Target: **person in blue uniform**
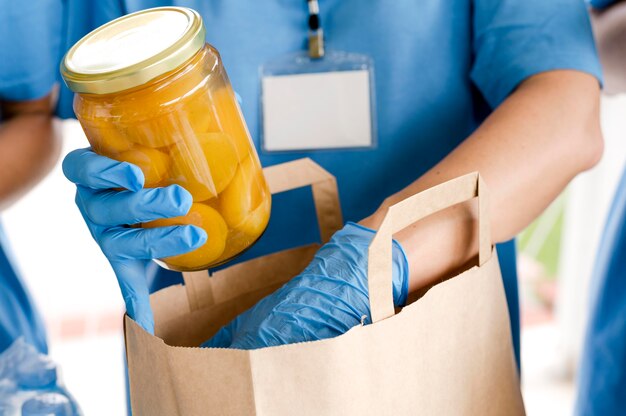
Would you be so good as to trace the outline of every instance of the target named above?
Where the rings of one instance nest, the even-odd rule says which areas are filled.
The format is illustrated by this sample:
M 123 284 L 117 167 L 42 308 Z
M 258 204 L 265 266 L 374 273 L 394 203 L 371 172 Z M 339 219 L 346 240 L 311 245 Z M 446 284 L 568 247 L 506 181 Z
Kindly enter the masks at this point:
M 60 139 L 52 125 L 55 101 L 53 90 L 54 75 L 42 81 L 37 73 L 23 74 L 24 62 L 17 63 L 14 59 L 22 59 L 38 49 L 37 59 L 52 63 L 56 57 L 56 40 L 52 40 L 53 46 L 49 45 L 50 36 L 54 31 L 54 39 L 58 39 L 57 26 L 47 22 L 48 16 L 33 14 L 33 28 L 26 33 L 21 32 L 21 24 L 17 24 L 15 30 L 9 22 L 27 12 L 31 11 L 28 6 L 22 11 L 6 6 L 4 0 L 0 4 L 0 85 L 0 353 L 20 337 L 43 353 L 47 353 L 48 349 L 43 321 L 12 256 L 10 244 L 3 229 L 1 218 L 2 211 L 22 197 L 48 173 L 60 155 Z M 29 52 L 24 55 L 15 55 L 15 44 L 11 45 L 16 37 L 29 39 Z M 31 90 L 31 85 L 45 83 L 45 87 Z M 36 6 L 32 4 L 32 10 L 36 10 Z M 42 62 L 32 62 L 36 66 Z
M 44 322 L 21 276 L 12 259 L 9 244 L 0 224 L 0 353 L 8 348 L 17 338 L 22 337 L 29 344 L 35 346 L 40 353 L 47 354 L 48 350 Z
M 578 378 L 578 386 L 575 415 L 622 415 L 626 406 L 626 168 L 624 172 L 611 207 L 599 247 L 593 274 L 591 295 L 591 311 L 584 343 Z
M 624 169 L 608 214 L 597 252 L 590 285 L 590 308 L 577 380 L 577 393 L 574 414 L 581 416 L 608 415 L 623 415 L 626 408 L 626 165 Z M 600 58 L 603 63 L 606 76 L 605 94 L 625 93 L 626 75 L 623 70 L 625 62 L 621 51 L 626 43 L 626 3 L 610 0 L 590 0 L 589 4 L 598 10 L 593 15 L 593 24 L 596 34 Z
M 581 0 L 529 1 L 501 0 L 397 1 L 319 0 L 328 48 L 365 54 L 374 61 L 377 117 L 377 147 L 367 149 L 320 150 L 277 153 L 259 152 L 263 166 L 309 156 L 337 177 L 344 218 L 374 229 L 388 204 L 469 171 L 480 171 L 490 188 L 493 237 L 501 264 L 517 358 L 519 363 L 519 315 L 514 236 L 543 211 L 575 175 L 595 165 L 602 153 L 598 108 L 600 70 L 584 4 Z M 60 82 L 57 67 L 63 53 L 89 30 L 113 18 L 145 8 L 169 5 L 186 6 L 199 10 L 207 28 L 207 41 L 219 50 L 233 86 L 242 99 L 242 109 L 255 144 L 259 150 L 259 67 L 276 57 L 305 49 L 307 6 L 305 1 L 190 0 L 186 1 L 133 0 L 89 2 L 45 0 L 20 15 L 27 6 L 9 3 L 13 19 L 0 25 L 30 27 L 43 21 L 58 28 L 47 40 L 47 51 L 32 46 L 34 36 L 26 29 L 1 39 L 0 50 L 9 55 L 14 77 L 10 83 L 0 83 L 0 91 L 22 100 L 42 95 Z M 410 290 L 432 282 L 474 256 L 472 216 L 468 205 L 447 210 L 413 227 L 402 241 L 410 267 Z M 270 228 L 244 259 L 319 240 L 313 220 L 302 232 L 291 232 L 302 218 L 314 218 L 311 198 L 302 190 L 274 196 Z M 118 273 L 130 315 L 150 330 L 150 318 L 137 316 L 138 305 L 147 305 L 147 289 L 137 287 L 149 279 L 153 289 L 180 279 L 179 275 L 143 265 L 139 277 L 134 266 L 129 275 Z M 63 118 L 73 117 L 71 92 L 62 85 L 56 114 Z M 102 159 L 91 159 L 81 169 L 95 174 Z M 78 171 L 79 159 L 66 161 L 70 171 Z M 83 186 L 80 178 L 68 175 Z M 107 207 L 114 212 L 122 207 Z

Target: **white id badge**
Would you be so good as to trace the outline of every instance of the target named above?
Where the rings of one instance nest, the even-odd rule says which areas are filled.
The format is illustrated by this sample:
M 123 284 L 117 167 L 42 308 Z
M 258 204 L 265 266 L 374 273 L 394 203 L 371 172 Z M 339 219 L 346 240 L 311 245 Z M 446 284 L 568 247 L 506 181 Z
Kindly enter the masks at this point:
M 260 70 L 261 82 L 260 106 L 261 145 L 263 152 L 306 151 L 328 149 L 372 148 L 376 146 L 376 124 L 374 90 L 374 70 L 372 61 L 368 56 L 343 52 L 328 52 L 322 59 L 313 59 L 303 52 L 284 57 L 263 65 Z

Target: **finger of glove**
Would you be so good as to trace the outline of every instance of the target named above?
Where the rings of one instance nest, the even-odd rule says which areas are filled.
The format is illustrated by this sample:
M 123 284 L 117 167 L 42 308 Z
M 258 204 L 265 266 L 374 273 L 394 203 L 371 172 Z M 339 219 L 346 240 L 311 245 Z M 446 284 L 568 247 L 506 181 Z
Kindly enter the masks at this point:
M 104 227 L 99 226 L 93 223 L 89 218 L 85 211 L 84 202 L 81 195 L 79 187 L 77 187 L 76 195 L 75 198 L 75 202 L 93 238 L 97 241 L 99 238 L 99 236 L 104 229 Z
M 273 346 L 285 345 L 297 342 L 305 342 L 311 340 L 309 336 L 303 333 L 304 331 L 299 328 L 295 328 L 291 325 L 287 325 L 283 322 L 274 322 L 270 321 L 262 323 L 259 327 L 248 330 L 244 330 L 237 332 L 229 348 L 234 349 L 249 350 Z
M 203 245 L 207 239 L 207 234 L 202 228 L 191 225 L 179 226 L 161 227 L 149 229 L 116 227 L 108 229 L 101 233 L 98 243 L 104 253 L 110 261 L 145 259 L 158 259 L 187 253 Z
M 344 228 L 333 235 L 330 242 L 324 245 L 316 254 L 314 259 L 303 273 L 309 273 L 324 274 L 352 282 L 354 286 L 368 293 L 367 276 L 366 274 L 368 261 L 367 250 L 372 239 L 375 235 L 375 231 L 359 224 L 348 222 Z M 407 297 L 409 273 L 409 267 L 406 255 L 400 243 L 393 239 L 393 255 L 392 259 L 393 269 L 393 288 L 394 306 L 405 306 Z
M 111 264 L 116 275 L 118 282 L 126 307 L 128 315 L 144 329 L 151 334 L 154 334 L 154 321 L 149 299 L 149 291 L 146 274 L 148 261 L 144 260 L 137 260 L 133 261 L 113 261 Z
M 163 218 L 170 218 L 187 214 L 193 202 L 191 194 L 179 185 L 172 185 L 164 188 L 150 188 L 142 189 L 136 192 L 107 190 L 99 191 L 81 186 L 77 187 L 82 201 L 83 211 L 92 223 L 108 227 L 145 222 Z
M 143 188 L 144 180 L 144 175 L 140 168 L 130 163 L 116 161 L 107 157 L 99 155 L 88 148 L 86 149 L 78 149 L 71 152 L 63 159 L 62 167 L 64 174 L 70 181 L 76 184 L 95 189 L 125 188 L 133 191 L 137 191 Z

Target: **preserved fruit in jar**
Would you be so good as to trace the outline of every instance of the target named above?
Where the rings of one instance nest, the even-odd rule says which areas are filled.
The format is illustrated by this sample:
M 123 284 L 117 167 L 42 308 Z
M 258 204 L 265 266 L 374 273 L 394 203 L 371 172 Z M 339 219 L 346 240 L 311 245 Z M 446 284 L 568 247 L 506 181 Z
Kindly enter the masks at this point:
M 203 246 L 189 253 L 159 260 L 166 267 L 179 271 L 199 270 L 223 263 L 243 252 L 261 236 L 269 221 L 271 198 L 258 157 L 218 52 L 204 41 L 205 30 L 199 15 L 189 8 L 164 7 L 137 12 L 110 22 L 87 35 L 71 48 L 64 58 L 61 70 L 66 83 L 75 93 L 74 110 L 93 149 L 98 154 L 137 165 L 144 172 L 144 187 L 161 187 L 177 184 L 189 191 L 193 198 L 192 207 L 185 216 L 151 221 L 140 226 L 155 227 L 192 224 L 204 228 L 209 238 Z

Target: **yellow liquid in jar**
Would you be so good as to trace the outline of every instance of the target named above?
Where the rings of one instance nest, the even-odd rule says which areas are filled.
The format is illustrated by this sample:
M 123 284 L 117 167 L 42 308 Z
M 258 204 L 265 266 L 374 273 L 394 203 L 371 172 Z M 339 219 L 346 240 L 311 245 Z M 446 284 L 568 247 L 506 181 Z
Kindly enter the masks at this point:
M 209 234 L 207 243 L 193 252 L 161 260 L 174 270 L 198 270 L 227 261 L 247 248 L 260 237 L 268 223 L 271 207 L 271 197 L 241 113 L 225 74 L 219 65 L 217 55 L 207 46 L 176 72 L 132 90 L 106 95 L 76 95 L 75 111 L 95 152 L 120 161 L 126 161 L 140 167 L 144 174 L 146 188 L 178 184 L 190 192 L 195 202 L 187 216 L 155 221 L 142 225 L 146 227 L 193 224 L 203 228 Z

